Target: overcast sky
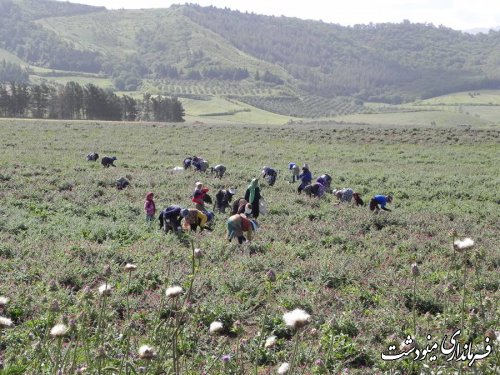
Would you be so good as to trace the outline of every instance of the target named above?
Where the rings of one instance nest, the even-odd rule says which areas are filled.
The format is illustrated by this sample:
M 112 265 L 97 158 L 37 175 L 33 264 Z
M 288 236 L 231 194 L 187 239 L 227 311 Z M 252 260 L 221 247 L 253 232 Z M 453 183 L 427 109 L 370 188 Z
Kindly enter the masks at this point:
M 196 3 L 203 6 L 227 7 L 236 10 L 253 12 L 258 14 L 295 17 L 306 19 L 322 20 L 328 22 L 348 25 L 387 22 L 400 22 L 406 19 L 412 22 L 425 23 L 431 23 L 437 26 L 442 25 L 459 30 L 465 30 L 477 28 L 490 28 L 500 26 L 500 0 L 306 0 L 191 0 L 190 3 Z M 73 0 L 69 2 L 103 6 L 110 9 L 168 8 L 172 4 L 186 3 L 185 1 L 155 0 Z

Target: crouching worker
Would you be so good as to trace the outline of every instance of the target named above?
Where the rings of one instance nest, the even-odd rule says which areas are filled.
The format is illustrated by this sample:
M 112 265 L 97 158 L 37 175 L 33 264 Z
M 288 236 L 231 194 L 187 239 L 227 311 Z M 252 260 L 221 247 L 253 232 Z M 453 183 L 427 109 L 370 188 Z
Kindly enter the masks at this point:
M 343 202 L 345 202 L 350 203 L 354 198 L 354 204 L 357 206 L 364 206 L 364 202 L 361 197 L 359 193 L 353 191 L 353 189 L 349 188 L 344 188 L 340 190 L 335 190 L 332 192 L 336 197 L 339 201 L 337 204 L 339 204 Z
M 188 157 L 183 160 L 183 166 L 185 170 L 189 169 L 192 165 L 192 158 L 190 157 Z
M 290 183 L 294 183 L 294 182 L 299 180 L 300 170 L 300 168 L 296 163 L 292 162 L 290 164 L 289 162 L 288 168 L 291 172 L 291 178 L 292 176 Z
M 197 181 L 196 186 L 196 187 L 192 195 L 192 202 L 195 203 L 196 210 L 197 209 L 201 211 L 205 211 L 205 203 L 207 200 L 207 203 L 211 203 L 211 198 L 207 199 L 208 195 L 207 194 L 209 190 L 208 188 L 204 187 L 202 183 Z
M 370 202 L 369 207 L 371 211 L 375 211 L 375 213 L 379 213 L 380 209 L 387 211 L 391 211 L 390 209 L 386 208 L 386 203 L 390 203 L 394 200 L 393 199 L 392 195 L 386 195 L 388 196 L 382 195 L 377 195 L 372 198 L 371 198 Z
M 235 189 L 229 188 L 231 189 L 220 189 L 215 196 L 216 202 L 215 206 L 219 213 L 225 213 L 226 208 L 228 208 L 231 201 L 235 193 Z
M 299 186 L 297 190 L 298 194 L 300 194 L 303 189 L 308 185 L 311 184 L 312 178 L 312 174 L 309 169 L 309 166 L 305 163 L 302 169 L 302 173 L 299 176 L 300 181 L 301 179 L 301 183 Z
M 204 172 L 206 171 L 209 166 L 209 165 L 208 161 L 202 158 L 195 156 L 193 156 L 191 164 L 195 167 L 197 171 Z
M 269 186 L 273 186 L 275 183 L 277 176 L 277 172 L 275 169 L 265 166 L 264 166 L 262 171 L 262 175 L 265 180 L 267 181 Z
M 331 178 L 331 176 L 327 174 L 324 174 L 317 178 L 316 182 L 321 183 L 330 193 L 331 189 L 332 176 Z
M 199 225 L 201 232 L 205 229 L 210 231 L 212 230 L 207 224 L 213 220 L 214 216 L 212 212 L 207 211 L 203 212 L 197 209 L 185 209 L 187 208 L 181 210 L 181 215 L 184 219 L 183 224 L 183 229 L 188 230 L 196 231 Z
M 311 185 L 306 185 L 303 190 L 305 194 L 309 197 L 313 196 L 313 197 L 321 198 L 324 194 L 326 189 L 324 185 L 318 182 L 315 183 Z
M 240 214 L 244 213 L 245 212 L 245 208 L 248 203 L 244 198 L 239 198 L 232 204 L 231 215 Z
M 211 173 L 214 174 L 215 172 L 215 177 L 218 178 L 222 178 L 225 173 L 226 169 L 227 168 L 223 165 L 219 164 L 211 168 Z
M 227 221 L 227 238 L 230 243 L 235 236 L 238 240 L 238 243 L 241 244 L 244 242 L 253 240 L 253 233 L 257 230 L 258 226 L 257 222 L 255 220 L 251 220 L 243 215 L 237 214 L 231 216 Z M 244 234 L 246 231 L 246 239 Z
M 160 212 L 159 218 L 160 229 L 163 229 L 166 234 L 170 231 L 176 233 L 180 233 L 182 229 L 181 226 L 181 222 L 182 218 L 181 214 L 182 208 L 176 205 L 171 205 L 173 206 L 169 206 Z

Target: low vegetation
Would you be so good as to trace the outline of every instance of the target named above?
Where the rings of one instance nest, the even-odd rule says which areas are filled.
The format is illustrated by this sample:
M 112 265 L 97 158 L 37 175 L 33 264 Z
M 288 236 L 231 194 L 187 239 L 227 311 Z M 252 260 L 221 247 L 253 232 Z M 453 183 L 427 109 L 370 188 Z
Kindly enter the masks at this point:
M 0 374 L 116 373 L 241 374 L 291 373 L 296 374 L 364 373 L 462 373 L 494 374 L 500 364 L 498 352 L 499 318 L 498 302 L 500 254 L 498 248 L 500 195 L 498 190 L 499 132 L 497 128 L 394 126 L 379 127 L 308 124 L 279 126 L 202 124 L 118 123 L 71 121 L 0 120 L 0 298 Z M 260 228 L 254 241 L 240 246 L 225 239 L 225 215 L 217 214 L 213 231 L 174 237 L 146 224 L 143 209 L 145 193 L 153 191 L 159 209 L 171 204 L 190 205 L 190 194 L 197 180 L 205 182 L 213 195 L 219 187 L 234 186 L 242 196 L 249 180 L 258 175 L 264 164 L 280 169 L 275 187 L 261 187 L 270 212 L 259 219 Z M 393 212 L 370 213 L 369 208 L 338 204 L 331 194 L 319 200 L 296 195 L 296 185 L 288 184 L 286 167 L 289 161 L 307 162 L 315 176 L 325 172 L 333 176 L 333 187 L 353 187 L 366 201 L 377 193 L 394 193 Z M 411 335 L 421 348 L 446 336 L 461 328 L 460 343 L 471 342 L 474 353 L 484 353 L 487 335 L 495 351 L 469 368 L 466 361 L 449 361 L 438 351 L 436 361 L 411 361 L 412 355 L 396 361 L 382 361 L 381 356 L 392 345 L 405 352 L 403 341 Z M 172 168 L 181 164 L 184 157 L 193 153 L 229 168 L 222 180 L 190 171 L 174 174 Z M 117 158 L 115 168 L 104 169 L 99 163 L 86 162 L 85 155 L 92 151 Z M 474 247 L 461 252 L 451 244 L 468 236 L 474 240 Z M 115 186 L 115 179 L 124 176 L 131 185 L 120 192 Z M 298 308 L 304 311 L 284 316 Z

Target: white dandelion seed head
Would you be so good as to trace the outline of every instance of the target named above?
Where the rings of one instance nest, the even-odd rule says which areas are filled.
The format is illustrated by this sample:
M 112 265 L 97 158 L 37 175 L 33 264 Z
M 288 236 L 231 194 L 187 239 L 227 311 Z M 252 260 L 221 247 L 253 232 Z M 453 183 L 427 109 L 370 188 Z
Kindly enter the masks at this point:
M 281 364 L 277 371 L 278 374 L 285 374 L 289 371 L 290 367 L 289 363 L 285 362 Z
M 195 248 L 194 251 L 194 257 L 197 258 L 202 258 L 204 254 L 203 250 L 199 248 Z
M 175 298 L 179 296 L 183 291 L 182 287 L 178 286 L 173 286 L 168 288 L 167 288 L 165 293 L 168 298 Z
M 0 296 L 0 307 L 3 307 L 8 304 L 9 300 L 9 298 L 4 296 Z
M 1 317 L 0 315 L 0 328 L 9 328 L 13 326 L 13 323 L 11 319 L 5 317 Z
M 420 274 L 419 268 L 416 262 L 411 265 L 411 272 L 414 277 L 418 277 Z
M 218 321 L 211 322 L 209 330 L 210 334 L 215 334 L 221 332 L 223 329 L 223 323 Z
M 155 353 L 152 347 L 148 345 L 142 345 L 139 349 L 139 358 L 142 359 L 148 360 L 153 358 L 155 355 Z
M 100 295 L 104 296 L 108 296 L 111 294 L 112 288 L 109 284 L 105 283 L 106 284 L 102 284 L 98 289 Z
M 69 329 L 67 325 L 63 324 L 57 324 L 51 329 L 50 334 L 51 336 L 56 337 L 62 337 L 66 335 L 68 333 Z
M 271 348 L 275 347 L 276 343 L 276 336 L 270 336 L 266 339 L 264 347 L 267 348 Z
M 460 251 L 465 250 L 474 246 L 474 241 L 470 238 L 464 238 L 466 239 L 454 241 L 454 245 L 455 249 L 456 250 Z
M 311 317 L 308 313 L 301 309 L 295 309 L 294 311 L 288 312 L 283 315 L 283 319 L 286 325 L 291 328 L 296 329 L 303 327 L 309 323 L 311 318 Z
M 124 270 L 127 272 L 131 272 L 136 270 L 137 268 L 138 267 L 134 264 L 128 263 L 124 266 Z

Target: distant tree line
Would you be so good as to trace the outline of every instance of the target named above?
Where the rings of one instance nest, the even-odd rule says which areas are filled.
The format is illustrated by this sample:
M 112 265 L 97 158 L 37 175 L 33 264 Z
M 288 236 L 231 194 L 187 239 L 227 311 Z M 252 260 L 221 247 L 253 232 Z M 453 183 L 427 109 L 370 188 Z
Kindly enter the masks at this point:
M 210 79 L 225 80 L 238 81 L 246 79 L 251 76 L 246 68 L 222 67 L 224 66 L 205 68 L 200 70 L 192 69 L 185 71 L 177 69 L 176 67 L 168 64 L 159 63 L 152 66 L 152 73 L 154 78 L 161 79 L 171 78 L 172 79 L 180 79 L 184 78 L 196 80 L 206 80 Z
M 0 82 L 8 82 L 12 81 L 19 82 L 28 82 L 29 78 L 29 75 L 26 69 L 23 69 L 20 65 L 10 62 L 5 61 L 7 60 L 0 60 Z
M 110 90 L 106 90 L 91 84 L 81 85 L 75 82 L 69 82 L 65 85 L 54 86 L 43 83 L 39 85 L 29 85 L 23 82 L 12 82 L 8 83 L 0 83 L 0 117 L 46 118 L 55 119 L 77 119 L 123 121 L 143 121 L 180 122 L 184 121 L 184 108 L 178 99 L 144 94 L 142 100 L 138 100 L 126 95 L 120 97 Z

